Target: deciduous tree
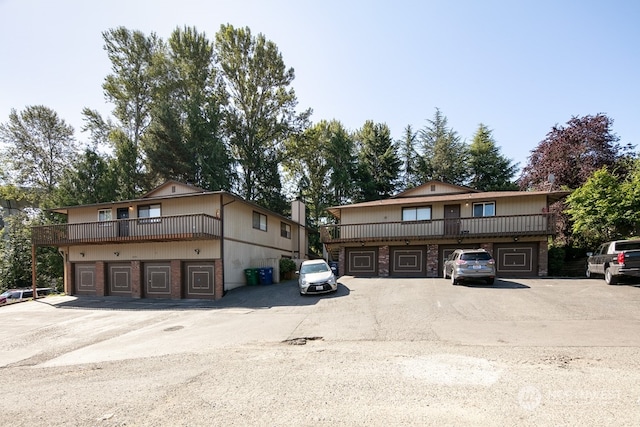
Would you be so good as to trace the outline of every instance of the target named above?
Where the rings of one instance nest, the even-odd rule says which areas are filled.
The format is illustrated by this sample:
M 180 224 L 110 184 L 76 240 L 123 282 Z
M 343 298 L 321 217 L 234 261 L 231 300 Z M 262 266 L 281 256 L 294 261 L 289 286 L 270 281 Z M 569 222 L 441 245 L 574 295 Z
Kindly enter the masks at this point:
M 617 162 L 626 155 L 630 153 L 631 146 L 622 147 L 618 144 L 619 138 L 612 131 L 613 120 L 603 114 L 598 114 L 594 116 L 572 117 L 565 126 L 556 125 L 538 145 L 532 152 L 519 180 L 520 187 L 524 189 L 538 189 L 563 188 L 576 189 L 586 182 L 593 173 L 603 167 L 615 167 Z
M 254 37 L 248 28 L 235 28 L 230 25 L 222 25 L 215 38 L 216 53 L 229 96 L 229 102 L 226 112 L 226 129 L 233 155 L 239 167 L 240 182 L 238 186 L 239 193 L 246 199 L 257 201 L 262 197 L 273 198 L 275 193 L 280 191 L 279 175 L 274 169 L 273 163 L 279 163 L 282 159 L 282 143 L 294 131 L 302 129 L 310 111 L 298 115 L 295 110 L 297 103 L 295 92 L 291 86 L 294 79 L 294 70 L 285 66 L 282 56 L 273 42 L 269 41 L 261 33 Z
M 8 123 L 0 124 L 0 141 L 7 145 L 4 154 L 4 165 L 11 181 L 17 185 L 29 187 L 47 194 L 55 188 L 59 181 L 65 168 L 69 164 L 75 153 L 74 129 L 58 116 L 56 112 L 49 108 L 41 105 L 27 107 L 19 113 L 15 109 L 11 110 Z

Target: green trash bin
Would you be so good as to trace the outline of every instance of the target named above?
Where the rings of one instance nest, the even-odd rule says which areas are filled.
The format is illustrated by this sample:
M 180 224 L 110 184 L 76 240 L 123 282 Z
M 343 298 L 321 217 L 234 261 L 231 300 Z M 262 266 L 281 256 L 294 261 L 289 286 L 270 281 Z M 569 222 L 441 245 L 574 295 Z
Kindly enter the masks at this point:
M 253 268 L 249 268 L 244 270 L 247 285 L 258 285 L 259 281 L 258 274 L 258 269 Z

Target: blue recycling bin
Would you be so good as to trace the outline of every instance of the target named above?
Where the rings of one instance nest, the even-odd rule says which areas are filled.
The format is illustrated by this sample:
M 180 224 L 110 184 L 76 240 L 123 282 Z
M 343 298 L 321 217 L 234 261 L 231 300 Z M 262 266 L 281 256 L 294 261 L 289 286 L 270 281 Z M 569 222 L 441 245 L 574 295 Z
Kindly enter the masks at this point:
M 259 280 L 261 285 L 272 285 L 273 283 L 273 268 L 271 267 L 265 267 L 263 268 L 259 268 L 258 270 Z
M 328 264 L 333 271 L 335 276 L 338 277 L 339 277 L 339 263 L 335 261 L 330 261 Z

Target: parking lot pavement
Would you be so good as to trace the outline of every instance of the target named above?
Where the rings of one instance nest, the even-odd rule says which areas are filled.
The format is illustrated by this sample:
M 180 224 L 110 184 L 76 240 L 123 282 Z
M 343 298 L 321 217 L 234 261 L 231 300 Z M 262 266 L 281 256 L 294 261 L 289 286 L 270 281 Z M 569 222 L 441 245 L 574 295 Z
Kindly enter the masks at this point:
M 47 396 L 33 412 L 30 399 L 17 399 L 0 413 L 0 425 L 424 425 L 640 425 L 640 373 L 638 354 L 640 347 L 640 287 L 634 285 L 609 286 L 597 279 L 499 279 L 493 287 L 480 284 L 453 286 L 445 279 L 341 278 L 337 293 L 320 296 L 299 296 L 295 282 L 233 289 L 220 301 L 173 301 L 55 296 L 0 308 L 0 366 L 3 370 L 3 391 L 12 396 Z

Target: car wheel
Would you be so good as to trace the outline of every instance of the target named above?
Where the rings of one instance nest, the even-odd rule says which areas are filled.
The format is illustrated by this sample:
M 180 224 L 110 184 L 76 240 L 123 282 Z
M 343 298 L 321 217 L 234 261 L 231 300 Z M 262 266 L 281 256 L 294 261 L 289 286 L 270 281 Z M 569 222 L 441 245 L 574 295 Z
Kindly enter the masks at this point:
M 455 277 L 453 271 L 451 274 L 451 284 L 453 285 L 457 285 L 458 283 L 458 281 Z
M 493 285 L 494 283 L 494 278 L 490 278 L 486 279 L 487 286 L 488 285 Z
M 587 266 L 586 272 L 585 274 L 587 278 L 591 278 L 591 273 L 588 267 Z
M 617 283 L 618 281 L 617 277 L 612 274 L 609 267 L 605 271 L 605 282 L 609 285 L 613 285 Z
M 449 277 L 447 274 L 446 266 L 443 270 L 443 277 L 446 279 L 450 278 Z

